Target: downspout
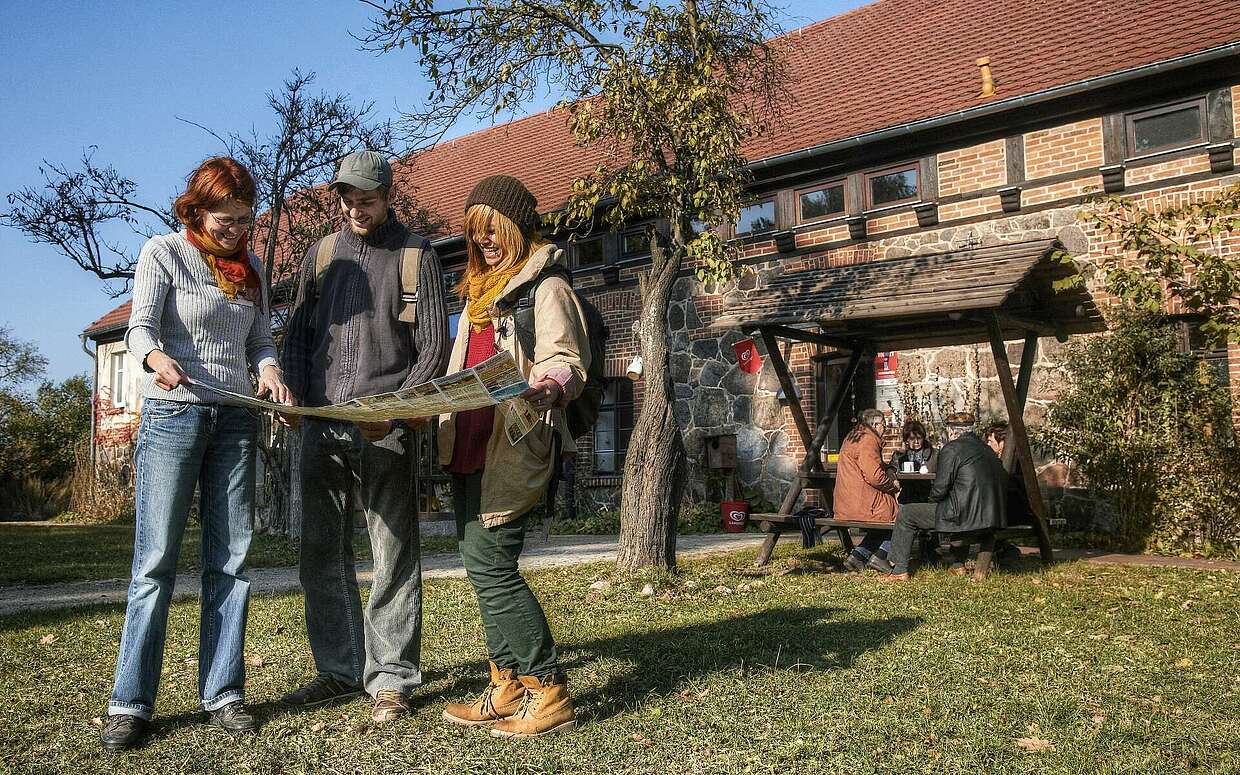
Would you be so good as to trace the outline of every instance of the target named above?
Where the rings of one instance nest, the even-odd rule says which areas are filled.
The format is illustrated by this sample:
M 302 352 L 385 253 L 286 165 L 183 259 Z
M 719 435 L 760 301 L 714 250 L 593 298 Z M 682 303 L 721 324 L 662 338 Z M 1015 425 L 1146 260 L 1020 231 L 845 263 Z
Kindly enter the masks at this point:
M 91 464 L 91 476 L 92 488 L 95 480 L 96 470 L 96 422 L 97 412 L 96 397 L 98 389 L 98 370 L 97 349 L 93 351 L 89 349 L 87 343 L 88 336 L 85 332 L 79 335 L 80 343 L 83 351 L 92 361 L 92 381 L 90 423 L 89 452 Z

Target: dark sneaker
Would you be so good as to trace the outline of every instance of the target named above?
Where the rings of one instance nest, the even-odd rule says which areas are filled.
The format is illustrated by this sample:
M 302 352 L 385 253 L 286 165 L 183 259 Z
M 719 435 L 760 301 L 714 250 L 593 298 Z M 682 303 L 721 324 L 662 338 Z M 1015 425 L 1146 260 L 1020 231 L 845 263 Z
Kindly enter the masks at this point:
M 855 551 L 848 553 L 844 561 L 844 566 L 847 571 L 857 573 L 863 573 L 866 566 L 866 559 L 861 555 Z
M 147 729 L 149 724 L 146 720 L 132 714 L 116 714 L 107 717 L 101 733 L 101 744 L 105 750 L 114 752 L 126 750 L 136 746 Z
M 892 564 L 886 559 L 877 554 L 873 554 L 865 565 L 884 574 L 890 574 L 893 570 Z
M 236 701 L 208 713 L 208 723 L 226 730 L 231 733 L 247 733 L 254 732 L 258 726 L 255 719 L 246 709 L 242 701 Z
M 393 721 L 410 712 L 410 706 L 407 699 L 400 691 L 393 689 L 382 689 L 377 692 L 375 704 L 372 713 L 372 719 L 377 725 Z
M 294 708 L 306 709 L 327 703 L 332 701 L 361 695 L 362 691 L 360 687 L 345 684 L 334 677 L 324 674 L 319 674 L 306 685 L 284 695 L 280 701 L 283 705 Z
M 1001 566 L 1009 568 L 1019 565 L 1022 555 L 1020 548 L 1012 543 L 1004 542 L 996 549 L 994 558 Z

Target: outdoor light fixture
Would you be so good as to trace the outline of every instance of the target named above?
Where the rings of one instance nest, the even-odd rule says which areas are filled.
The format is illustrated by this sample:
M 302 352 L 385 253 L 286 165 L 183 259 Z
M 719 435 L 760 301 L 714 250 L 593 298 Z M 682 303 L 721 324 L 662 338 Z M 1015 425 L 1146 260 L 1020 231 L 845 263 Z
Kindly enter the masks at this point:
M 633 381 L 639 380 L 643 373 L 644 364 L 641 355 L 636 355 L 629 365 L 626 373 L 628 378 Z

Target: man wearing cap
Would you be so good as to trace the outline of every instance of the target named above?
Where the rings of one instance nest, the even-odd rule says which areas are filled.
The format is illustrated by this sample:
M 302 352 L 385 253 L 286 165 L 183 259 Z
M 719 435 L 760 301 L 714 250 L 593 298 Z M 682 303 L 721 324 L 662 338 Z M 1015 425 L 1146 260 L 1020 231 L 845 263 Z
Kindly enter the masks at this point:
M 896 519 L 889 558 L 893 568 L 887 579 L 894 581 L 906 581 L 909 577 L 909 560 L 913 542 L 918 530 L 932 530 L 942 533 L 961 533 L 998 528 L 1006 525 L 1006 472 L 994 452 L 972 431 L 976 420 L 970 413 L 954 413 L 946 418 L 947 442 L 941 450 L 935 478 L 929 496 L 931 504 L 902 504 Z
M 303 426 L 301 451 L 302 525 L 300 577 L 304 589 L 307 631 L 318 674 L 311 682 L 281 698 L 288 707 L 307 708 L 365 692 L 376 699 L 372 717 L 379 724 L 408 713 L 408 694 L 420 684 L 421 588 L 417 517 L 413 489 L 415 445 L 413 431 L 402 422 L 350 423 L 309 418 Z M 405 228 L 388 204 L 393 172 L 387 161 L 373 150 L 346 155 L 329 190 L 338 197 L 346 228 L 311 247 L 302 263 L 295 304 L 286 333 L 283 360 L 286 382 L 305 406 L 322 406 L 412 386 L 442 374 L 448 352 L 447 318 L 440 262 L 427 239 Z M 364 613 L 361 606 L 352 550 L 354 505 L 359 503 L 365 511 L 374 561 L 372 590 Z

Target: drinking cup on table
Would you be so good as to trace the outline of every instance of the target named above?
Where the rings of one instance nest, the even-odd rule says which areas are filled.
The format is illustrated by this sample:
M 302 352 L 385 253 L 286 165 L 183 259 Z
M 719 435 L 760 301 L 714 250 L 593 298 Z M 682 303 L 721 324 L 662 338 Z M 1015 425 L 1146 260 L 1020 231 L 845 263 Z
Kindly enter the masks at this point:
M 926 464 L 922 464 L 920 468 L 920 473 L 922 474 L 926 474 L 930 473 L 928 468 Z
M 905 461 L 902 465 L 902 471 L 905 473 L 914 473 L 914 463 L 911 461 Z

